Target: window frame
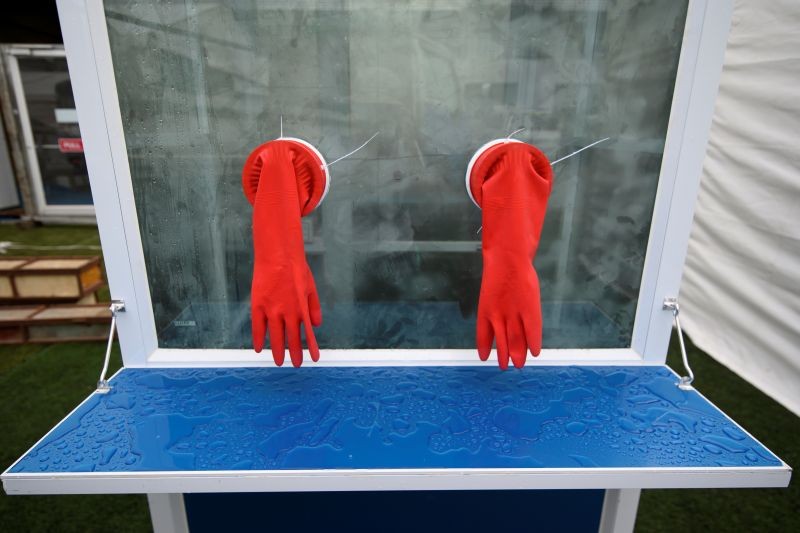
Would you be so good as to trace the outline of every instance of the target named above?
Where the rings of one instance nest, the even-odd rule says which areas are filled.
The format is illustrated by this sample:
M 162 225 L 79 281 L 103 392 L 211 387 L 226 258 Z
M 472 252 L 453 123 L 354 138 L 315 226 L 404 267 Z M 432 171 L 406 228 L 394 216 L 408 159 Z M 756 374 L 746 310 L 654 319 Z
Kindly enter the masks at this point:
M 80 124 L 102 246 L 112 298 L 123 300 L 126 308 L 117 321 L 125 367 L 274 366 L 272 358 L 249 350 L 211 349 L 173 349 L 159 348 L 140 231 L 137 216 L 105 15 L 102 0 L 58 0 L 59 13 Z M 721 71 L 733 4 L 732 0 L 689 0 L 688 9 L 652 219 L 630 347 L 615 349 L 544 349 L 535 364 L 664 364 L 673 319 L 671 312 L 663 309 L 663 299 L 677 296 Z M 475 349 L 325 349 L 318 366 L 367 365 L 479 365 Z
M 18 121 L 24 144 L 24 149 L 34 206 L 35 215 L 37 219 L 55 219 L 67 217 L 87 217 L 91 219 L 95 214 L 95 210 L 92 205 L 70 204 L 65 205 L 48 203 L 44 188 L 44 184 L 25 92 L 22 79 L 22 73 L 19 63 L 19 58 L 66 58 L 66 53 L 62 45 L 12 45 L 3 48 L 3 57 L 7 68 L 9 85 L 14 98 Z

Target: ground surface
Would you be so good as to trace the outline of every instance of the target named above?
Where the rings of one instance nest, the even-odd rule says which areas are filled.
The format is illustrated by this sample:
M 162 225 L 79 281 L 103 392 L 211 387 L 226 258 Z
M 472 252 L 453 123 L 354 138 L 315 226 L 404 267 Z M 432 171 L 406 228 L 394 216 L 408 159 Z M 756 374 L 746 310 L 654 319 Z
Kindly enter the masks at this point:
M 57 345 L 0 346 L 0 470 L 7 467 L 94 389 L 105 348 L 101 342 Z M 704 531 L 800 531 L 800 484 L 795 476 L 789 489 L 681 490 L 649 490 L 643 492 L 637 523 L 637 532 Z M 0 532 L 94 531 L 141 532 L 150 530 L 145 496 L 27 496 L 9 497 L 0 492 Z M 697 388 L 790 465 L 800 465 L 800 419 L 690 344 L 690 358 L 697 377 Z M 0 240 L 37 245 L 98 244 L 96 229 L 87 227 L 63 227 L 20 230 L 12 226 L 0 225 Z M 10 253 L 25 255 L 98 254 L 97 250 L 15 250 Z M 681 368 L 677 345 L 672 342 L 669 363 L 675 368 Z M 119 367 L 119 353 L 112 358 L 111 373 Z

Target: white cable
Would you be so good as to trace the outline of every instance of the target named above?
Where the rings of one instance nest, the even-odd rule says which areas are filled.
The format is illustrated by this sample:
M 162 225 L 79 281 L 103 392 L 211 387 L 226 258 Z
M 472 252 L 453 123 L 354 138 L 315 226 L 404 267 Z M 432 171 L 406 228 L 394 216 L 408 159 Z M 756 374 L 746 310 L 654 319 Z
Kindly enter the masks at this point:
M 551 167 L 552 166 L 569 158 L 575 155 L 596 145 L 606 141 L 610 139 L 610 137 L 606 137 L 582 148 L 551 163 Z M 522 131 L 527 128 L 521 128 L 509 134 L 506 138 L 510 140 L 513 135 Z M 476 234 L 479 234 L 482 230 L 482 226 L 477 230 Z
M 678 312 L 676 307 L 676 311 L 674 315 L 674 320 L 678 334 L 679 342 L 683 365 L 688 375 L 680 378 L 679 388 L 686 390 L 691 389 L 691 384 L 695 378 L 693 371 L 689 365 L 688 358 Z
M 527 129 L 524 127 L 522 128 L 520 128 L 508 134 L 507 139 L 511 139 L 514 135 L 523 131 Z
M 106 378 L 107 373 L 116 330 L 116 323 L 118 312 L 125 312 L 125 306 L 123 301 L 119 300 L 112 300 L 111 304 L 109 308 L 111 312 L 112 316 L 107 346 L 104 359 L 104 363 L 101 372 L 97 385 L 97 392 L 103 394 L 108 393 L 111 388 Z
M 104 362 L 98 382 L 98 387 L 102 388 L 103 386 L 107 386 L 107 382 L 106 377 L 110 360 L 110 357 L 115 336 L 116 322 L 116 313 L 112 312 L 112 318 L 107 346 L 105 354 Z
M 553 162 L 551 162 L 551 166 L 570 158 L 577 154 L 594 146 L 610 139 L 610 137 L 606 137 L 606 138 L 599 140 L 565 156 Z
M 509 131 L 514 120 L 514 116 L 513 114 L 509 116 L 504 131 Z
M 663 305 L 663 309 L 671 311 L 674 317 L 674 321 L 678 336 L 683 365 L 687 373 L 687 376 L 681 376 L 677 385 L 681 390 L 692 390 L 692 383 L 695 378 L 694 374 L 689 364 L 681 326 L 679 317 L 680 309 L 677 299 L 673 298 L 665 298 Z
M 380 132 L 379 131 L 374 134 L 365 142 L 360 146 L 347 154 L 338 158 L 324 166 L 330 167 L 335 163 L 340 161 L 354 154 L 363 148 L 377 136 Z

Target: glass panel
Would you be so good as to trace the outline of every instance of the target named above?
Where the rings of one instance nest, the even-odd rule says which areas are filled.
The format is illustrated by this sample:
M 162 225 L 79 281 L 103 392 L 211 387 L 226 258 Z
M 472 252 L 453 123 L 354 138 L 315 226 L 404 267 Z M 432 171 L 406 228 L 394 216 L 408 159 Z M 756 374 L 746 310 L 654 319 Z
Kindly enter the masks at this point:
M 92 205 L 92 199 L 89 182 L 69 75 L 65 58 L 19 57 L 18 64 L 32 129 L 46 205 Z
M 332 188 L 324 203 L 304 223 L 308 257 L 322 298 L 324 323 L 316 335 L 322 347 L 474 347 L 474 325 L 481 274 L 480 213 L 465 194 L 464 173 L 471 154 L 483 143 L 525 126 L 518 137 L 538 145 L 554 160 L 602 137 L 610 140 L 555 167 L 555 185 L 536 262 L 542 285 L 545 347 L 629 347 L 688 2 L 641 2 L 637 0 L 505 1 L 432 0 L 400 2 L 350 1 L 152 3 L 106 0 L 105 7 L 160 347 L 250 347 L 248 302 L 252 268 L 251 209 L 241 190 L 240 171 L 252 148 L 278 135 L 282 115 L 285 133 L 314 143 L 330 162 L 380 130 L 380 135 L 364 150 L 332 167 Z

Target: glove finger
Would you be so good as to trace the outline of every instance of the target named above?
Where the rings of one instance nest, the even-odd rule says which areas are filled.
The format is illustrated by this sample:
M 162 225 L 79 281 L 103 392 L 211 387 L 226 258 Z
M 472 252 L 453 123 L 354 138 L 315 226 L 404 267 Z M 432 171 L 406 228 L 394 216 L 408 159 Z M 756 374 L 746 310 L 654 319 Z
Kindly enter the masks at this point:
M 274 316 L 268 319 L 268 323 L 270 339 L 270 344 L 274 361 L 277 366 L 283 366 L 285 355 L 284 324 L 282 318 L 279 316 Z
M 313 362 L 318 362 L 320 355 L 318 346 L 311 324 L 314 322 L 311 322 L 308 315 L 304 319 L 304 327 L 306 339 L 306 342 L 311 358 Z
M 529 316 L 522 316 L 522 321 L 524 325 L 525 335 L 528 348 L 533 356 L 536 357 L 541 353 L 542 334 L 541 321 Z
M 311 324 L 316 327 L 320 326 L 322 322 L 321 306 L 317 291 L 312 277 L 310 277 L 310 281 L 311 289 L 308 298 L 308 306 Z
M 301 367 L 303 359 L 302 346 L 300 337 L 299 324 L 298 320 L 286 320 L 286 331 L 290 355 L 293 367 Z
M 489 357 L 491 351 L 494 338 L 494 334 L 491 322 L 486 317 L 479 317 L 477 322 L 476 335 L 476 342 L 479 355 L 481 361 L 486 361 Z
M 516 369 L 524 366 L 527 354 L 527 348 L 523 325 L 518 318 L 512 318 L 507 323 L 507 333 L 510 356 Z
M 251 322 L 253 346 L 256 353 L 260 353 L 262 351 L 264 344 L 266 332 L 266 317 L 261 307 L 253 307 L 251 313 Z
M 509 353 L 505 325 L 502 321 L 492 321 L 492 327 L 495 333 L 497 348 L 497 354 L 499 366 L 502 370 L 506 370 L 508 368 L 509 360 Z

